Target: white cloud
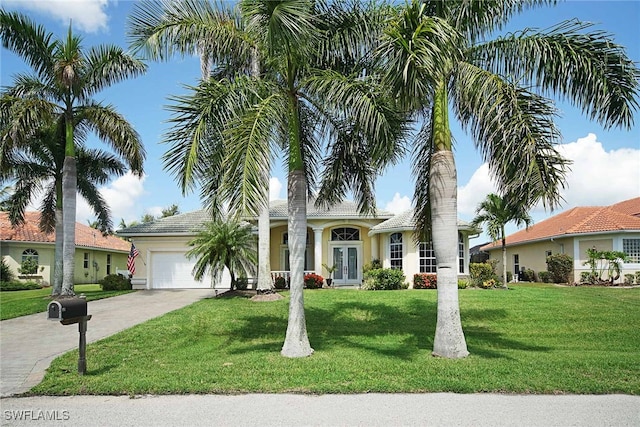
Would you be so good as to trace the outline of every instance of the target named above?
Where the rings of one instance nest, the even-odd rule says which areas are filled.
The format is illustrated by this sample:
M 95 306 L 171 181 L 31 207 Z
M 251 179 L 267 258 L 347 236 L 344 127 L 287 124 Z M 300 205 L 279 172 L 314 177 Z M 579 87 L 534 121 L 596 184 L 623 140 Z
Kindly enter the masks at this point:
M 137 204 L 137 200 L 144 195 L 144 189 L 143 184 L 146 176 L 139 178 L 128 171 L 127 174 L 117 179 L 108 185 L 99 190 L 102 196 L 106 201 L 111 210 L 112 219 L 116 228 L 120 221 L 123 218 L 126 223 L 139 220 L 140 214 L 138 210 L 134 208 Z M 87 220 L 96 219 L 93 211 L 82 197 L 78 197 L 76 210 L 77 222 L 86 224 Z M 159 208 L 159 213 L 162 208 Z
M 269 201 L 282 199 L 281 195 L 280 194 L 283 186 L 279 179 L 276 177 L 272 177 L 270 178 L 269 189 Z
M 67 26 L 71 20 L 74 29 L 78 29 L 90 33 L 94 33 L 108 28 L 108 17 L 105 10 L 110 0 L 4 0 L 2 3 L 5 8 L 14 7 L 19 9 L 23 9 L 49 16 L 57 20 Z
M 640 196 L 640 149 L 630 148 L 624 148 L 608 151 L 592 132 L 585 137 L 573 142 L 557 146 L 558 151 L 566 158 L 572 160 L 571 171 L 567 174 L 566 187 L 562 192 L 564 201 L 558 211 L 569 209 L 578 206 L 604 206 Z M 491 192 L 496 192 L 496 188 L 489 176 L 488 165 L 485 163 L 473 174 L 468 183 L 458 188 L 458 209 L 460 217 L 470 219 L 474 216 L 477 205 Z M 554 213 L 546 212 L 541 206 L 535 208 L 531 214 L 537 220 L 548 217 Z
M 386 204 L 384 209 L 392 213 L 396 214 L 401 213 L 411 208 L 412 203 L 410 197 L 406 196 L 401 196 L 397 191 L 394 195 L 392 200 Z

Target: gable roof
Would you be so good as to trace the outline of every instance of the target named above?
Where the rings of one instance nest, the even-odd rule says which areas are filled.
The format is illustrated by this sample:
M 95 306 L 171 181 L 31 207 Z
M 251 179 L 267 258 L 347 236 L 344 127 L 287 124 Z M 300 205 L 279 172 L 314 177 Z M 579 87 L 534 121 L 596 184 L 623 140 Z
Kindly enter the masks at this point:
M 55 233 L 44 233 L 39 229 L 40 217 L 40 212 L 25 212 L 24 223 L 20 226 L 14 228 L 10 222 L 8 212 L 0 212 L 0 241 L 23 242 L 50 243 L 55 243 Z M 130 243 L 118 237 L 111 235 L 104 236 L 100 231 L 76 222 L 75 227 L 75 232 L 76 246 L 83 247 L 126 252 L 130 251 Z
M 565 237 L 574 235 L 621 231 L 640 231 L 640 196 L 608 206 L 592 207 L 576 207 L 535 224 L 526 229 L 517 232 L 506 237 L 506 246 L 513 245 L 559 237 Z M 500 246 L 500 242 L 494 242 L 483 247 L 483 250 L 490 249 Z
M 212 219 L 207 210 L 199 210 L 191 212 L 163 218 L 148 223 L 140 224 L 117 231 L 117 234 L 122 236 L 151 235 L 190 235 L 196 232 L 203 223 Z M 371 216 L 366 216 L 359 214 L 356 203 L 349 201 L 344 201 L 330 208 L 316 208 L 313 199 L 307 202 L 307 219 L 336 219 L 341 218 L 346 219 L 371 218 Z M 276 200 L 270 202 L 270 220 L 284 220 L 288 219 L 287 200 Z M 384 210 L 378 210 L 378 219 L 388 219 L 394 215 Z
M 414 213 L 414 209 L 409 209 L 371 228 L 369 234 L 370 236 L 375 234 L 396 232 L 401 231 L 409 231 L 415 229 Z M 478 234 L 481 230 L 475 229 L 468 223 L 458 219 L 457 222 L 458 230 L 463 230 Z

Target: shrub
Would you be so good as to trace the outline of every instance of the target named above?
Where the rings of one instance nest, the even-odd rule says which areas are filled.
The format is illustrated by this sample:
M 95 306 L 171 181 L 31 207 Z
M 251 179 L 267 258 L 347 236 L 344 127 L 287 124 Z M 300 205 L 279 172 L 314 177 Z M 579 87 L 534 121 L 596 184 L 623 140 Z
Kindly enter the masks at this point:
M 582 272 L 580 276 L 580 284 L 594 284 L 598 282 L 598 280 L 597 275 L 591 272 Z
M 497 287 L 498 283 L 496 279 L 493 278 L 482 282 L 483 283 L 479 286 L 484 289 L 488 289 Z
M 636 271 L 638 272 L 635 272 L 635 282 L 636 284 L 640 284 L 640 271 Z
M 5 282 L 11 282 L 16 279 L 15 278 L 13 273 L 9 267 L 5 262 L 4 258 L 0 258 L 0 281 Z
M 468 286 L 468 281 L 463 279 L 459 279 L 458 282 L 458 289 L 466 289 Z
M 277 289 L 286 289 L 287 285 L 287 280 L 282 276 L 276 276 L 274 280 L 274 287 Z
M 551 281 L 551 274 L 547 271 L 542 271 L 538 273 L 538 277 L 541 282 L 548 283 Z
M 248 278 L 242 276 L 235 279 L 234 284 L 235 289 L 240 290 L 246 290 L 248 287 Z
M 362 288 L 368 290 L 387 290 L 406 289 L 408 284 L 405 284 L 405 277 L 401 269 L 380 268 L 367 271 L 365 274 L 365 279 Z
M 21 265 L 18 269 L 19 272 L 24 275 L 32 275 L 37 273 L 38 269 L 38 265 L 37 261 L 33 258 L 28 258 L 23 261 L 22 261 Z
M 476 287 L 481 287 L 484 282 L 495 278 L 495 274 L 491 264 L 487 263 L 470 263 L 470 285 Z
M 14 281 L 8 282 L 4 281 L 0 281 L 0 291 L 9 291 L 30 290 L 41 289 L 42 287 L 41 285 L 35 282 L 31 281 L 22 282 Z
M 513 273 L 511 271 L 507 271 L 507 282 L 511 282 L 513 278 Z
M 132 289 L 131 281 L 130 279 L 118 274 L 112 274 L 104 277 L 99 283 L 100 286 L 103 291 L 128 290 Z
M 524 282 L 535 282 L 536 280 L 536 276 L 535 272 L 531 269 L 522 269 L 519 275 L 519 281 Z
M 552 254 L 546 258 L 547 270 L 550 276 L 550 280 L 556 283 L 569 283 L 571 274 L 573 270 L 573 258 L 566 254 Z
M 627 285 L 632 285 L 634 281 L 634 274 L 625 274 L 624 277 L 624 284 Z
M 437 278 L 436 274 L 430 273 L 418 273 L 414 274 L 413 283 L 413 289 L 437 289 Z
M 322 288 L 324 279 L 323 277 L 314 273 L 311 273 L 304 276 L 304 287 L 308 289 L 317 289 Z
M 363 266 L 363 273 L 366 273 L 372 270 L 381 269 L 382 265 L 379 259 L 373 259 L 371 262 L 367 263 Z

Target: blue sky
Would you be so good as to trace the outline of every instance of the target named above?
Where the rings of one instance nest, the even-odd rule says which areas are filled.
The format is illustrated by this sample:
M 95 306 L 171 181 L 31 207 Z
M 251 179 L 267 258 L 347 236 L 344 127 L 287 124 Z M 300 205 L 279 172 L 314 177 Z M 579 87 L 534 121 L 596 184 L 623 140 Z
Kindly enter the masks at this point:
M 184 93 L 183 84 L 196 84 L 200 71 L 198 58 L 192 57 L 176 57 L 165 63 L 149 62 L 149 69 L 146 75 L 116 85 L 100 93 L 96 99 L 116 106 L 140 133 L 147 152 L 145 175 L 142 180 L 129 176 L 120 178 L 101 189 L 111 207 L 115 222 L 138 220 L 145 213 L 158 214 L 163 207 L 176 203 L 183 213 L 200 208 L 198 193 L 183 196 L 173 178 L 164 170 L 160 159 L 167 147 L 159 143 L 167 127 L 168 112 L 164 108 L 168 103 L 167 96 Z M 583 205 L 607 205 L 640 195 L 640 116 L 631 130 L 606 129 L 582 116 L 579 110 L 557 99 L 562 116 L 557 122 L 563 136 L 559 150 L 574 162 L 564 194 L 565 201 L 559 211 Z M 125 31 L 126 21 L 134 1 L 115 0 L 0 0 L 0 5 L 6 10 L 15 10 L 26 14 L 58 36 L 65 34 L 72 19 L 74 33 L 82 36 L 86 46 L 108 43 L 127 47 Z M 636 63 L 640 63 L 640 1 L 566 1 L 554 7 L 538 8 L 515 17 L 505 31 L 518 31 L 527 28 L 547 28 L 564 20 L 574 18 L 595 23 L 597 29 L 613 34 L 615 42 L 626 47 L 628 54 Z M 458 194 L 459 218 L 471 221 L 477 204 L 490 192 L 495 191 L 487 171 L 471 139 L 452 120 L 459 187 Z M 414 187 L 411 175 L 411 162 L 409 158 L 383 173 L 376 183 L 377 206 L 393 211 L 401 211 L 410 207 Z M 5 49 L 0 50 L 0 82 L 3 86 L 11 84 L 13 74 L 27 70 L 22 60 Z M 286 198 L 286 174 L 280 161 L 272 172 L 272 198 Z M 94 217 L 85 202 L 80 200 L 78 204 L 78 221 L 84 223 Z M 540 207 L 532 212 L 533 219 L 539 221 L 553 214 Z M 96 139 L 91 139 L 89 145 L 105 146 Z M 483 242 L 484 235 L 471 244 Z M 507 232 L 516 231 L 511 226 Z

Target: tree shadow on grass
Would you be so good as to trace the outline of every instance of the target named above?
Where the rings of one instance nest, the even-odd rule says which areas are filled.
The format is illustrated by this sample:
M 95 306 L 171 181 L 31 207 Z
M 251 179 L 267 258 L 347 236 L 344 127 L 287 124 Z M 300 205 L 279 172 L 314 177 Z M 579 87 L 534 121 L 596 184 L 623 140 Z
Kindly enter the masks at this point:
M 378 300 L 370 302 L 343 299 L 321 305 L 307 304 L 305 311 L 308 336 L 312 347 L 317 351 L 329 351 L 340 348 L 357 348 L 384 356 L 407 360 L 413 359 L 422 351 L 430 351 L 433 346 L 437 307 L 435 302 L 419 298 L 412 298 L 408 292 L 408 297 L 399 303 L 395 300 L 388 303 Z M 476 326 L 472 324 L 505 321 L 509 314 L 504 309 L 465 309 L 462 314 L 463 326 L 471 354 L 485 358 L 511 358 L 506 350 L 547 351 L 550 349 L 511 339 L 487 326 Z M 234 353 L 257 351 L 280 351 L 287 327 L 286 313 L 280 315 L 263 313 L 246 315 L 237 318 L 237 326 L 229 334 L 227 342 L 235 348 Z

